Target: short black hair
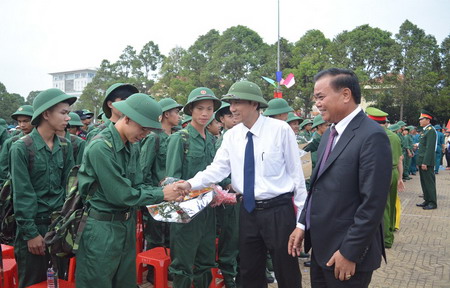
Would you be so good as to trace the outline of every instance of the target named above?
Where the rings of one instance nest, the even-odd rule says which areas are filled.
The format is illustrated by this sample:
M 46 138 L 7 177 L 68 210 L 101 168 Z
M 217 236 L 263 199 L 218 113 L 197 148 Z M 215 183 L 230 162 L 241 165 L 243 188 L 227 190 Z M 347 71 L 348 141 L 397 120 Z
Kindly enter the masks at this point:
M 130 96 L 133 94 L 137 93 L 136 92 L 128 86 L 120 86 L 112 91 L 108 96 L 106 101 L 110 101 L 114 102 L 117 100 L 115 99 L 125 100 Z
M 356 104 L 361 104 L 361 91 L 358 78 L 354 72 L 350 70 L 346 69 L 336 68 L 328 68 L 330 69 L 323 70 L 318 73 L 314 76 L 314 82 L 316 82 L 323 77 L 330 76 L 335 77 L 331 81 L 332 88 L 336 90 L 344 88 L 348 88 L 352 93 L 353 98 Z

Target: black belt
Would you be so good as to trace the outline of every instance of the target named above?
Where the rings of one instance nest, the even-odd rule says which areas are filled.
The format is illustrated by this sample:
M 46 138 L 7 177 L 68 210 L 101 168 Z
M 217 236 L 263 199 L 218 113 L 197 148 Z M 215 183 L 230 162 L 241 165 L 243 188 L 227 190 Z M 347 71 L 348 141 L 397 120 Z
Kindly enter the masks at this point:
M 104 212 L 100 212 L 94 209 L 90 209 L 89 212 L 89 217 L 91 217 L 99 221 L 126 221 L 131 218 L 131 211 L 124 212 L 110 213 Z
M 285 193 L 276 197 L 266 200 L 257 200 L 255 201 L 256 207 L 255 205 L 255 210 L 263 210 L 278 206 L 283 205 L 290 203 L 292 203 L 292 198 L 294 194 L 293 192 L 288 192 L 290 193 Z

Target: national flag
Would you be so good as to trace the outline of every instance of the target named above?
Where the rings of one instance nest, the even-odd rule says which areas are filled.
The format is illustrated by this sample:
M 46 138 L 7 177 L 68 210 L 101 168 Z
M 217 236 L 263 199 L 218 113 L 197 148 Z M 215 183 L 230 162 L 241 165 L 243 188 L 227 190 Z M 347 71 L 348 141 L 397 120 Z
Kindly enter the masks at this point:
M 288 88 L 292 87 L 295 83 L 294 75 L 295 74 L 291 73 L 285 78 L 287 79 L 282 79 L 282 81 L 280 81 L 280 84 L 284 85 Z
M 274 80 L 267 77 L 261 76 L 263 79 L 275 87 L 277 87 L 276 82 Z

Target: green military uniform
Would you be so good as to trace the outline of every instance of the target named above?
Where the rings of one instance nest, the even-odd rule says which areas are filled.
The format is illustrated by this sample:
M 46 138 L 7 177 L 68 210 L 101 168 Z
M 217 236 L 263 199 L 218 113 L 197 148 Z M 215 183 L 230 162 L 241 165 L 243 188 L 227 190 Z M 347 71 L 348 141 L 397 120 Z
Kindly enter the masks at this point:
M 307 152 L 311 152 L 312 168 L 313 170 L 316 165 L 317 161 L 317 150 L 319 146 L 321 138 L 322 135 L 316 132 L 312 134 L 312 137 L 311 142 L 306 146 L 305 146 L 303 150 Z M 322 124 L 326 123 L 323 119 L 321 115 L 319 114 L 314 118 L 312 128 L 314 128 Z
M 86 141 L 79 137 L 75 135 L 73 135 L 68 132 L 66 132 L 65 138 L 71 141 L 73 150 L 73 155 L 75 162 L 76 165 L 81 165 L 83 155 L 85 148 Z M 78 114 L 71 112 L 70 111 L 69 116 L 72 120 L 69 120 L 69 125 L 73 127 L 82 127 L 83 125 Z
M 309 119 L 305 119 L 300 125 L 300 128 L 301 130 L 298 136 L 299 145 L 300 144 L 304 144 L 310 141 L 311 141 L 312 135 L 312 133 L 311 132 L 306 130 L 307 129 L 303 129 L 306 125 L 313 124 L 313 121 Z
M 195 287 L 209 287 L 212 277 L 210 268 L 215 267 L 215 210 L 208 206 L 187 224 L 172 223 L 170 231 L 170 244 L 172 261 L 169 270 L 173 277 L 173 281 L 174 287 L 181 288 L 190 288 L 193 281 Z M 168 143 L 166 169 L 167 176 L 185 179 L 190 179 L 198 172 L 204 170 L 213 160 L 215 154 L 214 137 L 209 132 L 205 131 L 206 136 L 205 140 L 196 129 L 190 124 L 185 128 L 171 135 Z M 214 110 L 218 109 L 221 103 L 210 89 L 202 87 L 193 90 L 188 97 L 188 101 L 183 110 L 187 115 L 191 115 L 191 111 L 192 103 L 203 100 L 213 100 L 214 104 Z M 188 137 L 184 135 L 181 133 L 187 133 Z M 188 144 L 184 143 L 187 139 Z
M 7 129 L 7 124 L 5 120 L 1 118 L 0 119 L 0 148 L 1 148 L 3 144 L 9 137 L 10 136 Z
M 107 288 L 136 287 L 136 265 L 135 258 L 136 228 L 135 213 L 137 207 L 162 202 L 164 197 L 161 187 L 154 187 L 143 184 L 142 170 L 139 163 L 139 144 L 124 143 L 116 127 L 111 123 L 108 128 L 104 129 L 88 146 L 85 151 L 82 165 L 78 174 L 80 191 L 85 197 L 91 185 L 99 185 L 89 202 L 90 208 L 86 226 L 81 237 L 79 248 L 77 255 L 76 284 L 78 288 L 90 287 Z M 143 127 L 161 128 L 157 118 L 161 115 L 161 107 L 147 95 L 138 93 L 131 96 L 126 101 L 114 102 L 114 106 L 125 115 Z
M 424 195 L 424 204 L 435 208 L 437 207 L 436 186 L 435 176 L 434 169 L 436 153 L 435 154 L 437 134 L 434 128 L 431 124 L 423 128 L 423 129 L 420 135 L 417 164 L 419 167 L 420 176 L 420 180 L 422 188 Z M 427 165 L 427 170 L 423 170 L 420 165 Z
M 403 135 L 405 149 L 403 151 L 403 179 L 405 179 L 409 180 L 410 169 L 409 168 L 411 164 L 411 160 L 412 158 L 407 154 L 409 150 L 412 154 L 413 152 L 413 140 L 411 134 L 406 134 L 408 135 Z M 405 127 L 405 129 L 409 131 L 410 127 Z
M 384 233 L 385 247 L 391 248 L 394 240 L 394 235 L 396 219 L 396 203 L 398 195 L 397 187 L 398 183 L 398 179 L 400 176 L 398 172 L 398 163 L 402 152 L 400 139 L 391 131 L 389 129 L 385 128 L 387 134 L 390 142 L 392 154 L 392 176 L 391 180 L 390 191 L 388 195 L 388 199 L 387 204 L 385 208 L 384 215 Z
M 28 149 L 24 137 L 13 143 L 10 150 L 10 165 L 12 179 L 14 211 L 17 224 L 17 231 L 14 245 L 15 257 L 18 265 L 19 287 L 22 288 L 46 280 L 46 274 L 50 258 L 48 254 L 44 256 L 36 255 L 29 252 L 27 241 L 35 238 L 40 235 L 44 237 L 50 223 L 50 215 L 61 208 L 64 202 L 66 194 L 65 188 L 66 180 L 70 170 L 74 165 L 70 142 L 61 142 L 61 138 L 54 134 L 52 150 L 47 145 L 36 128 L 27 137 L 32 138 L 32 144 Z M 77 98 L 64 94 L 60 89 L 49 89 L 38 94 L 33 103 L 34 112 L 32 120 L 33 125 L 38 124 L 41 114 L 58 103 L 68 101 L 72 104 Z M 30 147 L 34 157 L 30 157 Z M 62 273 L 62 267 L 58 267 Z
M 166 177 L 166 166 L 167 142 L 169 135 L 160 129 L 151 133 L 141 142 L 141 152 L 140 163 L 142 168 L 144 183 L 150 184 L 154 186 L 160 186 L 160 182 Z M 144 215 L 146 219 L 146 223 L 144 231 L 145 238 L 147 242 L 147 249 L 163 246 L 168 246 L 170 238 L 169 233 L 170 225 L 167 223 L 154 220 L 145 210 Z M 165 98 L 159 101 L 163 113 L 177 108 L 179 109 L 183 107 L 174 100 L 169 98 Z

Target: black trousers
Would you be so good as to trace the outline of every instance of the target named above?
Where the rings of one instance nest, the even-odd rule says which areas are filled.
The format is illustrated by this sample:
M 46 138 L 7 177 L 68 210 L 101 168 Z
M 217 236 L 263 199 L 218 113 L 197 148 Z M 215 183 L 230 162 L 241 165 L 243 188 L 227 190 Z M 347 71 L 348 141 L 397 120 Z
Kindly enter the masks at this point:
M 367 288 L 371 281 L 373 271 L 367 272 L 356 272 L 354 276 L 352 276 L 350 280 L 339 281 L 341 280 L 335 278 L 334 273 L 334 265 L 332 270 L 321 268 L 323 267 L 319 266 L 314 256 L 314 250 L 312 251 L 311 260 L 310 274 L 311 280 L 311 287 L 314 288 Z
M 242 288 L 257 288 L 268 287 L 265 274 L 267 251 L 270 253 L 273 263 L 275 275 L 279 288 L 298 288 L 302 286 L 298 258 L 290 256 L 287 251 L 287 246 L 289 237 L 296 225 L 296 218 L 292 202 L 286 204 L 262 210 L 255 210 L 250 213 L 248 213 L 242 204 L 240 210 L 239 235 L 240 271 Z

